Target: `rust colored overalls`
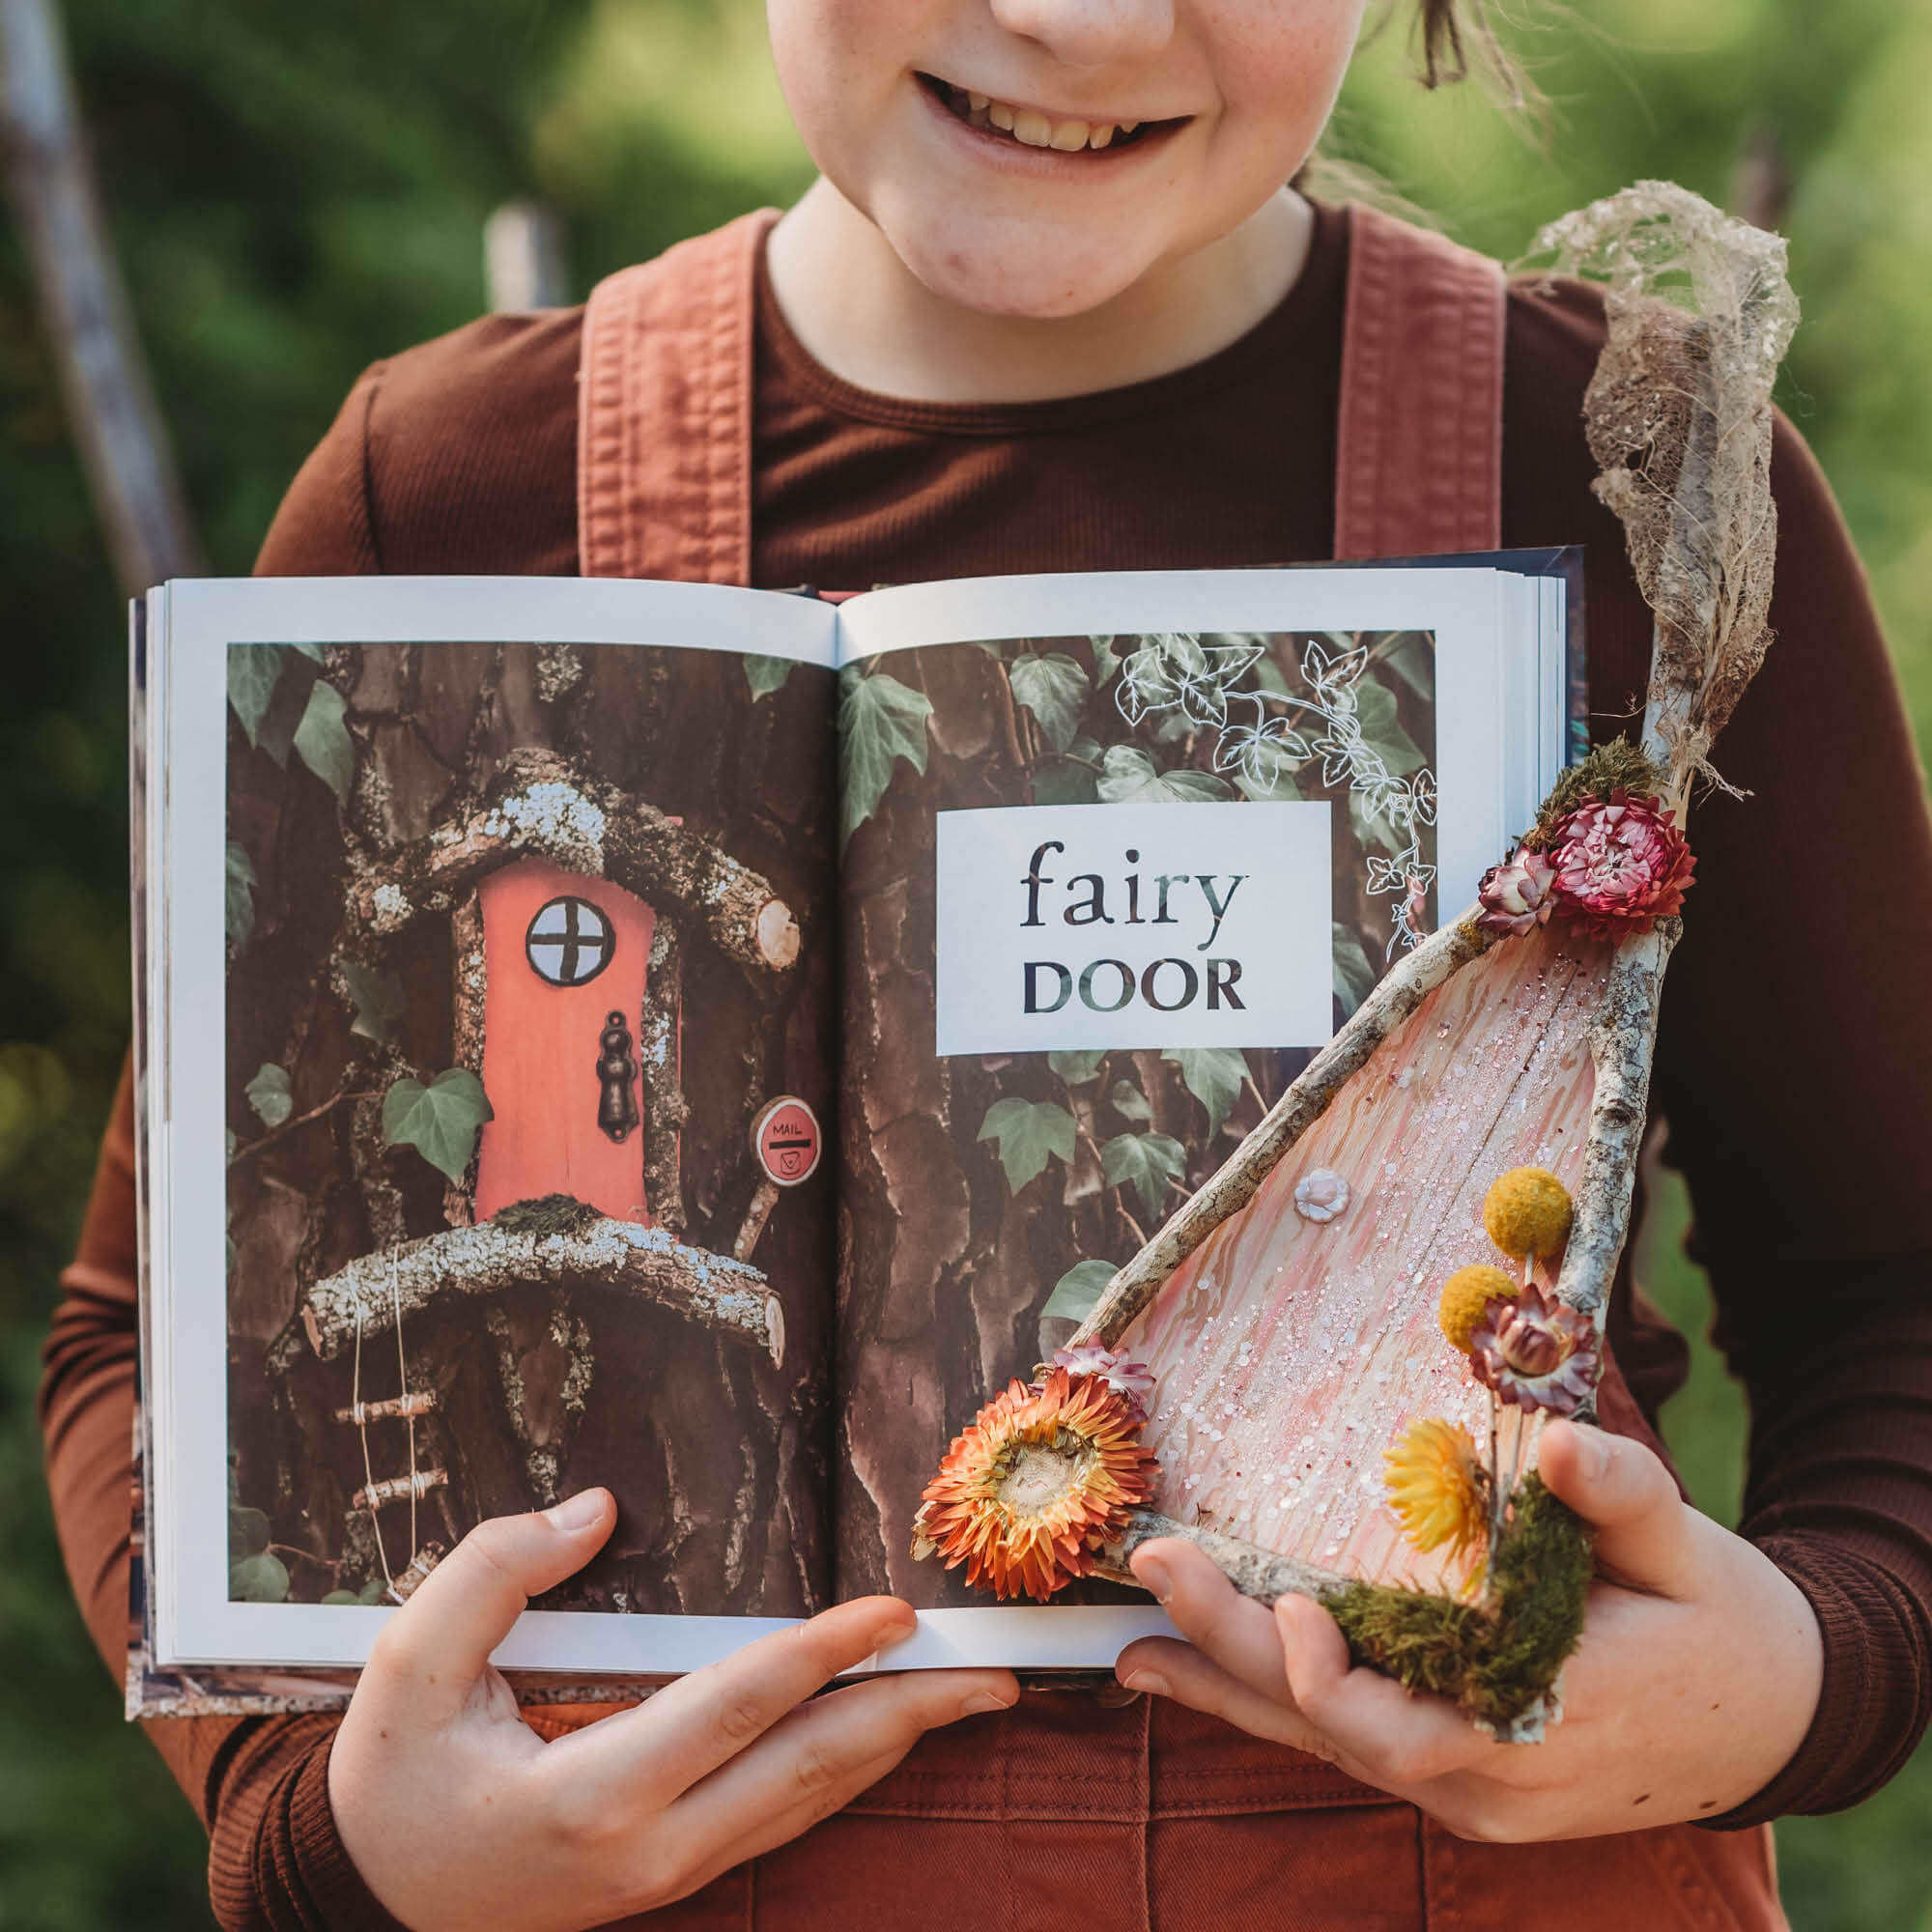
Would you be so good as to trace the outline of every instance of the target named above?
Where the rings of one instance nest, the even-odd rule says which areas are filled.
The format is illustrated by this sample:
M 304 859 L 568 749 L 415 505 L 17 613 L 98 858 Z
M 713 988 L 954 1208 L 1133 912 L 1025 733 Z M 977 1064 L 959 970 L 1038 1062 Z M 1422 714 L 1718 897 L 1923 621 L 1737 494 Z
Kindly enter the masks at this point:
M 1721 1833 L 1682 1826 L 1529 1847 L 1465 1843 L 1421 1813 L 1307 1755 L 1260 1741 L 1164 1699 L 1031 1690 L 1012 1711 L 930 1733 L 895 1771 L 806 1836 L 727 1874 L 682 1903 L 624 1924 L 680 1932 L 1423 1932 L 1527 1931 L 1545 1924 L 1638 1932 L 1753 1932 L 1781 1926 L 1769 1828 Z M 591 298 L 583 331 L 579 454 L 580 557 L 582 574 L 748 583 L 751 564 L 753 273 L 772 212 L 761 212 L 606 280 Z M 1389 557 L 1495 549 L 1499 543 L 1505 286 L 1495 264 L 1359 206 L 1352 213 L 1336 483 L 1336 556 Z M 527 1721 L 550 1736 L 608 1714 L 609 1706 L 532 1711 Z M 1605 1421 L 1655 1442 L 1621 1383 L 1605 1391 Z

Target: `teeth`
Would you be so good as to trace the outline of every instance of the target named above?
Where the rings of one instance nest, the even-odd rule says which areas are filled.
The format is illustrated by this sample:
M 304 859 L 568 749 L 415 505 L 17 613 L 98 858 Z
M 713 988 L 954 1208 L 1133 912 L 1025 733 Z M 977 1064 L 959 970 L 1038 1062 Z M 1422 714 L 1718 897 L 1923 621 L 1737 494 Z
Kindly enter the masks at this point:
M 983 94 L 948 86 L 947 96 L 954 111 L 977 127 L 990 127 L 1009 134 L 1025 145 L 1066 153 L 1106 149 L 1118 135 L 1129 134 L 1143 125 L 1137 122 L 1094 123 L 1073 119 L 1054 121 L 1034 108 L 1017 108 Z

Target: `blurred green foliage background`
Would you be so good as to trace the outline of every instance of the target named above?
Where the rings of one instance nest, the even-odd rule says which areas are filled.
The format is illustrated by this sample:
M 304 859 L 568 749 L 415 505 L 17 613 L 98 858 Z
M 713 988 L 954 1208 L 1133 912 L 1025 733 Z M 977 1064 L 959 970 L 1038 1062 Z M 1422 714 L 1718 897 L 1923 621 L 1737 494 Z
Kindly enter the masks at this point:
M 769 71 L 755 0 L 482 0 L 417 8 L 356 0 L 270 8 L 239 0 L 68 0 L 74 60 L 119 246 L 213 569 L 243 573 L 284 486 L 360 368 L 384 353 L 464 323 L 482 307 L 482 221 L 506 197 L 540 195 L 568 220 L 575 287 L 757 202 L 787 199 L 810 178 Z M 44 1504 L 31 1406 L 40 1334 L 75 1225 L 128 1029 L 122 604 L 81 483 L 15 235 L 0 223 L 0 581 L 6 585 L 8 694 L 0 714 L 0 1928 L 206 1927 L 200 1833 L 138 1734 L 131 1731 L 71 1606 Z M 1593 0 L 1587 16 L 1534 14 L 1513 38 L 1554 108 L 1541 146 L 1473 86 L 1421 93 L 1399 19 L 1357 62 L 1330 142 L 1480 247 L 1514 258 L 1542 220 L 1641 176 L 1672 177 L 1719 200 L 1737 198 L 1741 156 L 1755 155 L 1757 189 L 1788 182 L 1794 277 L 1806 310 L 1781 398 L 1818 448 L 1867 559 L 1922 744 L 1932 729 L 1932 12 L 1885 0 Z M 1787 1902 L 1800 1932 L 1932 1932 L 1932 1751 L 1858 1813 L 1779 1828 Z M 1676 1246 L 1687 1208 L 1666 1193 L 1644 1236 L 1647 1280 L 1700 1347 L 1695 1376 L 1665 1420 L 1700 1502 L 1721 1519 L 1736 1512 L 1743 1403 L 1702 1337 L 1709 1301 Z

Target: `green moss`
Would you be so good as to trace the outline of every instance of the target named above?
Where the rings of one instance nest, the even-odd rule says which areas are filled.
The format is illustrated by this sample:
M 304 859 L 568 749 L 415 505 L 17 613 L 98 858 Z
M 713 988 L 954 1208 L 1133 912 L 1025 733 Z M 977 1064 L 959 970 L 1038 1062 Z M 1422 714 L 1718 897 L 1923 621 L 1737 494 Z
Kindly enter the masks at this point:
M 1500 1728 L 1536 1710 L 1580 1637 L 1592 1567 L 1592 1543 L 1586 1526 L 1531 1473 L 1519 1489 L 1483 1604 L 1472 1604 L 1366 1583 L 1344 1583 L 1322 1599 L 1345 1632 L 1354 1662 L 1369 1664 L 1411 1689 L 1451 1697 L 1473 1718 Z
M 1635 797 L 1654 797 L 1663 789 L 1664 775 L 1659 766 L 1628 739 L 1620 737 L 1592 750 L 1581 762 L 1562 773 L 1539 811 L 1537 821 L 1526 840 L 1535 849 L 1544 849 L 1563 817 L 1587 799 L 1607 800 L 1620 789 Z
M 589 1232 L 603 1218 L 593 1208 L 565 1193 L 553 1193 L 505 1205 L 492 1218 L 493 1224 L 512 1233 L 544 1236 Z

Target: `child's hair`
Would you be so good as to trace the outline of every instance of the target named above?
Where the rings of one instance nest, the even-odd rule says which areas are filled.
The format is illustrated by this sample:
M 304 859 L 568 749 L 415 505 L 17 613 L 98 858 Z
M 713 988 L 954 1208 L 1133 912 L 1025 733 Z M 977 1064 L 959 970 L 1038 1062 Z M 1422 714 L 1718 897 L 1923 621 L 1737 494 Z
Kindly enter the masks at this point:
M 1489 19 L 1484 0 L 1418 0 L 1415 25 L 1423 84 L 1433 89 L 1445 80 L 1463 80 L 1473 72 L 1496 89 L 1510 106 L 1528 105 L 1529 91 L 1520 69 L 1500 43 Z

